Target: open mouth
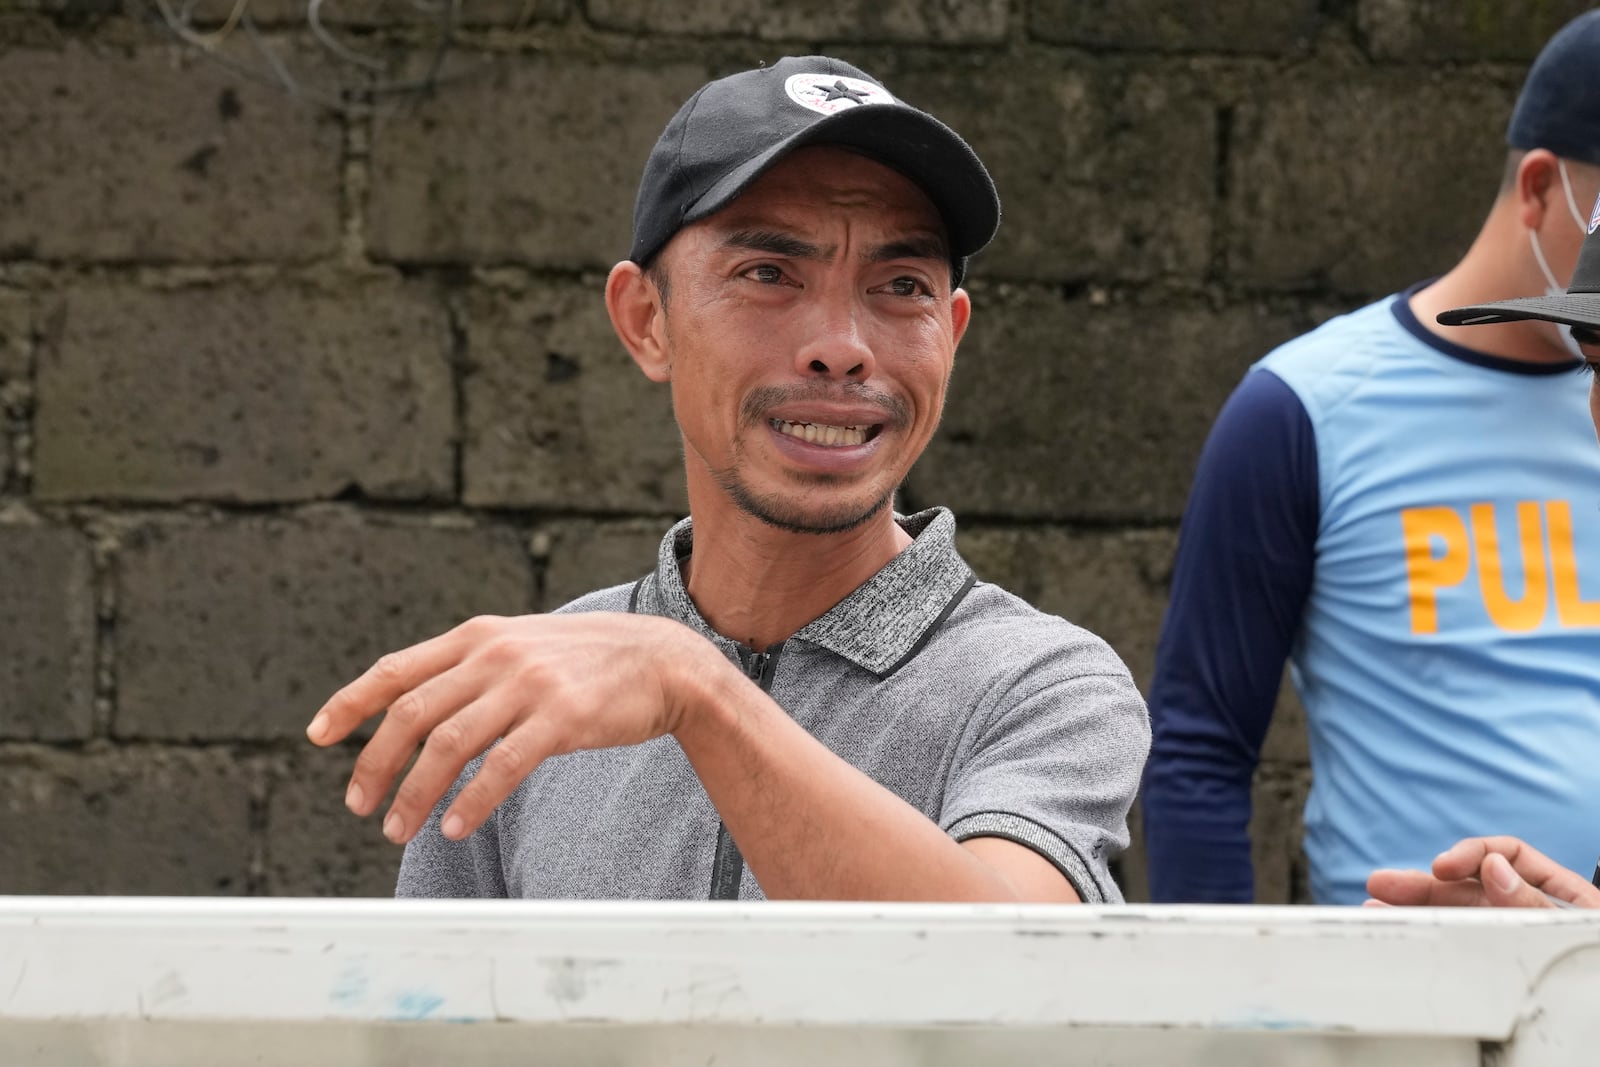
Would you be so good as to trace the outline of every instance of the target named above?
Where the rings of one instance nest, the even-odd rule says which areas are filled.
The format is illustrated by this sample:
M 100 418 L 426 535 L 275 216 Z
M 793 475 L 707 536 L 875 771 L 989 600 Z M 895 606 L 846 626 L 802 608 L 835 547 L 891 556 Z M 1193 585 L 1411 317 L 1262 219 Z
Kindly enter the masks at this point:
M 777 432 L 814 444 L 830 447 L 846 447 L 862 445 L 881 430 L 881 425 L 859 426 L 841 426 L 771 419 L 769 423 Z

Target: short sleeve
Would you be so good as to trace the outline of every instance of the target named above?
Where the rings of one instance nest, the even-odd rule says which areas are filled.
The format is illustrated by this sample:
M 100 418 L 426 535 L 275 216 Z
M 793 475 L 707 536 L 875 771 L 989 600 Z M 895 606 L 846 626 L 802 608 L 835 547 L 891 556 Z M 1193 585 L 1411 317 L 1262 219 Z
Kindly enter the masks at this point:
M 1105 673 L 1067 675 L 1064 661 L 1046 661 L 1020 677 L 962 741 L 940 815 L 940 825 L 957 841 L 986 836 L 1008 839 L 1035 850 L 1063 872 L 1085 903 L 1121 903 L 1122 896 L 1109 871 L 1109 859 L 1128 845 L 1127 819 L 1148 749 L 1150 734 L 1146 707 L 1129 674 L 1104 643 L 1073 626 L 1075 633 L 1099 646 L 1095 660 L 1106 664 Z

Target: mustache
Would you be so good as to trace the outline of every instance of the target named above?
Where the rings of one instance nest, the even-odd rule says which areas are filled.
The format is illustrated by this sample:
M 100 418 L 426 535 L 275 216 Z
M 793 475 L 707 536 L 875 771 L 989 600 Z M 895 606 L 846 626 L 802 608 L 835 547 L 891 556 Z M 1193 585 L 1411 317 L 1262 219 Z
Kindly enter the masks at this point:
M 883 414 L 878 421 L 893 429 L 902 429 L 910 423 L 910 406 L 903 398 L 862 383 L 835 384 L 819 382 L 792 386 L 765 386 L 754 389 L 742 400 L 740 418 L 746 427 L 766 421 L 771 410 L 785 404 L 806 403 L 830 403 L 871 406 Z

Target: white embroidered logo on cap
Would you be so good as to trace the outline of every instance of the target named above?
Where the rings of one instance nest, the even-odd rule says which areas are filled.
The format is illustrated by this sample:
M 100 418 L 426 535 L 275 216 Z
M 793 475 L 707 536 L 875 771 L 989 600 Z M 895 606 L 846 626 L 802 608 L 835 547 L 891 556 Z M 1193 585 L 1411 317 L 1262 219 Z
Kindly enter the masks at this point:
M 828 74 L 804 73 L 790 76 L 785 83 L 785 91 L 790 98 L 804 107 L 823 114 L 832 114 L 848 108 L 870 104 L 895 103 L 894 97 L 882 87 L 861 79 Z
M 1588 229 L 1588 233 L 1593 234 L 1600 229 L 1600 197 L 1597 198 Z

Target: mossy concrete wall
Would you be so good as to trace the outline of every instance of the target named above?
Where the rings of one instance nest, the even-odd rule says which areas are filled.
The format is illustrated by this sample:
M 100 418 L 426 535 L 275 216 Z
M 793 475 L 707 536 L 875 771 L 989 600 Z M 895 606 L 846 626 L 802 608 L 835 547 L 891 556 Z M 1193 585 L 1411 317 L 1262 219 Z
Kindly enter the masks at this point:
M 1504 126 L 1523 70 L 1545 37 L 1588 4 L 1374 0 L 1115 1 L 907 0 L 800 4 L 731 0 L 469 0 L 433 90 L 343 110 L 306 103 L 178 42 L 149 8 L 109 0 L 0 0 L 0 892 L 388 894 L 397 854 L 339 805 L 352 750 L 312 752 L 299 732 L 322 698 L 380 654 L 480 612 L 531 612 L 641 572 L 685 499 L 667 397 L 637 374 L 612 336 L 600 301 L 603 272 L 626 252 L 633 187 L 651 141 L 681 100 L 706 78 L 790 53 L 828 52 L 857 62 L 962 131 L 990 165 L 1006 203 L 1001 237 L 973 266 L 974 324 L 960 354 L 945 426 L 904 489 L 903 507 L 950 504 L 979 572 L 1105 635 L 1147 681 L 1186 485 L 1209 422 L 1244 368 L 1272 346 L 1334 314 L 1446 268 L 1466 247 L 1498 185 Z M 1303 722 L 1286 702 L 1257 785 L 1261 899 L 1303 897 L 1297 811 L 1307 780 Z M 394 69 L 426 69 L 436 41 L 420 6 L 370 1 L 325 7 L 333 33 Z M 299 0 L 254 0 L 248 41 L 309 81 L 340 85 L 349 64 L 315 43 Z M 204 0 L 193 8 L 202 32 L 220 28 L 236 4 Z M 1121 865 L 1131 898 L 1144 888 L 1138 848 Z M 220 58 L 247 62 L 246 32 L 236 25 Z

